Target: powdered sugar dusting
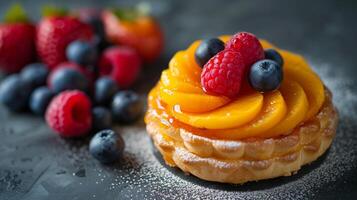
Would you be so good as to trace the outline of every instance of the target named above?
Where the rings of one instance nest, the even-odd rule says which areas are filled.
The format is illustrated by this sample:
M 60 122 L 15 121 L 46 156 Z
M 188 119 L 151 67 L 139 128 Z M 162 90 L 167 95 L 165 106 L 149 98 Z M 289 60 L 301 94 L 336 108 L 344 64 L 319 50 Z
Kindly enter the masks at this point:
M 357 158 L 355 147 L 357 142 L 356 128 L 357 112 L 357 95 L 352 91 L 354 81 L 347 79 L 342 75 L 331 72 L 332 67 L 326 64 L 314 63 L 315 69 L 334 94 L 334 101 L 340 113 L 340 122 L 336 137 L 328 153 L 309 166 L 304 167 L 294 176 L 249 183 L 242 185 L 219 184 L 200 180 L 192 176 L 188 176 L 178 169 L 168 167 L 164 164 L 159 154 L 154 152 L 150 138 L 146 133 L 144 124 L 118 128 L 118 132 L 122 134 L 126 142 L 125 160 L 113 166 L 104 166 L 85 155 L 81 158 L 75 158 L 84 162 L 81 166 L 87 169 L 86 176 L 93 178 L 95 185 L 99 185 L 105 190 L 99 190 L 91 185 L 77 185 L 77 187 L 86 187 L 89 192 L 88 199 L 100 198 L 104 193 L 111 193 L 113 197 L 136 199 L 250 199 L 300 199 L 313 198 L 314 194 L 321 192 L 321 188 L 327 187 L 337 181 L 339 177 L 356 168 Z M 81 147 L 80 154 L 87 154 Z

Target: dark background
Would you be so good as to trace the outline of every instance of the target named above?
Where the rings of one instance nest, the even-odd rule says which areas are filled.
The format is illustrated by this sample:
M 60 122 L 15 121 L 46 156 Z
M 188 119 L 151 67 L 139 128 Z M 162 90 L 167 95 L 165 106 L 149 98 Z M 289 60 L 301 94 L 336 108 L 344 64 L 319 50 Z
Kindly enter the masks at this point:
M 175 51 L 185 48 L 195 39 L 212 37 L 223 34 L 231 34 L 242 30 L 254 33 L 261 38 L 265 38 L 282 48 L 303 54 L 334 94 L 334 101 L 340 112 L 340 122 L 336 138 L 330 150 L 321 158 L 312 164 L 304 167 L 296 176 L 285 177 L 237 186 L 205 182 L 184 174 L 178 170 L 165 168 L 160 157 L 157 159 L 145 131 L 145 126 L 142 121 L 132 126 L 117 126 L 117 130 L 123 135 L 127 145 L 124 161 L 111 166 L 102 166 L 89 156 L 87 149 L 88 138 L 81 140 L 63 140 L 49 130 L 41 118 L 36 118 L 28 114 L 12 114 L 0 106 L 0 199 L 173 199 L 187 199 L 238 198 L 253 199 L 257 198 L 286 199 L 357 199 L 357 94 L 356 67 L 357 23 L 357 1 L 333 1 L 329 0 L 313 1 L 306 0 L 294 1 L 209 1 L 177 0 L 179 1 L 158 0 L 147 2 L 153 7 L 153 13 L 161 23 L 165 33 L 166 46 L 162 57 L 155 63 L 145 69 L 135 90 L 145 95 L 159 77 L 161 70 L 166 67 L 169 60 Z M 26 0 L 20 1 L 34 19 L 38 19 L 40 8 L 44 2 L 73 9 L 84 6 L 109 7 L 116 5 L 133 5 L 136 1 L 79 1 L 71 0 L 51 1 L 39 0 L 33 1 Z M 0 0 L 0 15 L 13 2 Z

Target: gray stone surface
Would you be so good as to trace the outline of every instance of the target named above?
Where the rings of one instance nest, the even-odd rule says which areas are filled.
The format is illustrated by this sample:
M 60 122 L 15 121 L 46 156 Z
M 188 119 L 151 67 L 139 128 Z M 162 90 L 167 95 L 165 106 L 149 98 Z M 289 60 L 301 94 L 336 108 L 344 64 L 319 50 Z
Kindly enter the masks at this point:
M 153 149 L 150 141 L 146 134 L 143 121 L 131 126 L 116 126 L 117 130 L 123 135 L 127 145 L 124 161 L 111 166 L 104 166 L 95 161 L 88 153 L 87 146 L 89 137 L 81 140 L 63 140 L 49 130 L 42 119 L 34 117 L 29 114 L 12 114 L 0 106 L 0 199 L 167 199 L 357 199 L 357 91 L 356 70 L 357 1 L 309 1 L 305 0 L 297 1 L 210 1 L 189 1 L 185 0 L 175 1 L 156 0 L 148 2 L 153 6 L 154 12 L 164 29 L 166 36 L 165 52 L 157 62 L 147 67 L 135 89 L 145 95 L 158 79 L 161 71 L 167 64 L 174 52 L 184 48 L 196 39 L 212 37 L 222 34 L 230 34 L 242 30 L 251 32 L 274 43 L 278 46 L 304 55 L 334 93 L 334 100 L 340 112 L 341 117 L 336 139 L 328 153 L 312 164 L 305 167 L 295 176 L 246 184 L 242 186 L 209 183 L 184 174 L 179 170 L 166 168 L 157 154 Z M 57 5 L 65 5 L 71 8 L 77 8 L 84 5 L 107 7 L 117 5 L 117 1 L 75 1 L 64 0 L 51 2 Z M 36 1 L 22 0 L 24 5 L 37 20 L 39 7 L 45 0 Z M 0 14 L 10 5 L 11 1 L 0 1 Z M 137 1 L 128 1 L 120 4 L 131 4 Z

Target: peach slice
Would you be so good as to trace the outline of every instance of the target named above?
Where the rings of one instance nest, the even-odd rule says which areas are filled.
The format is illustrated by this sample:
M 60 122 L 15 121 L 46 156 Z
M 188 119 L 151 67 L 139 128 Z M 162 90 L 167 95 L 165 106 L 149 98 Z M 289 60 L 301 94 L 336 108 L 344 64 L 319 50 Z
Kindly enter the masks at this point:
M 172 75 L 181 79 L 187 82 L 200 83 L 200 75 L 201 71 L 196 67 L 188 60 L 187 53 L 184 51 L 178 51 L 173 57 L 170 61 L 169 64 L 169 71 L 170 69 Z
M 161 79 L 160 80 L 162 84 L 164 87 L 169 89 L 175 91 L 190 93 L 199 93 L 203 94 L 204 92 L 201 87 L 200 85 L 193 83 L 185 82 L 181 80 L 180 79 L 180 78 L 172 76 L 169 70 L 164 70 L 161 75 Z
M 182 122 L 197 128 L 218 129 L 222 129 L 236 127 L 241 125 L 247 123 L 256 117 L 256 116 L 261 110 L 263 103 L 263 95 L 255 91 L 254 93 L 244 96 L 219 109 L 210 112 L 204 113 L 195 114 L 191 113 L 183 112 L 177 109 L 172 110 L 172 115 L 177 119 Z M 201 101 L 197 103 L 205 107 L 208 105 Z M 191 104 L 194 104 L 191 100 Z
M 156 99 L 158 95 L 158 88 L 160 84 L 160 83 L 156 85 L 150 90 L 150 91 L 147 98 L 148 105 L 152 105 L 155 100 L 156 102 Z
M 215 138 L 224 139 L 235 140 L 252 137 L 255 137 L 261 134 L 265 131 L 270 129 L 279 123 L 285 116 L 287 111 L 287 107 L 281 94 L 278 90 L 264 95 L 264 103 L 261 112 L 250 122 L 240 127 L 228 129 L 218 130 L 211 130 L 201 131 L 201 135 L 210 135 Z
M 277 49 L 277 47 L 276 47 L 272 44 L 266 40 L 262 39 L 259 39 L 259 40 L 261 44 L 264 49 L 268 49 L 272 48 L 273 49 Z
M 188 47 L 185 52 L 186 54 L 186 58 L 189 64 L 193 70 L 194 75 L 200 77 L 200 75 L 202 71 L 201 67 L 198 65 L 195 59 L 195 52 L 198 46 L 200 45 L 201 41 L 202 40 L 197 40 Z
M 294 128 L 305 118 L 308 108 L 308 101 L 305 93 L 303 89 L 297 82 L 293 81 L 284 81 L 281 86 L 280 90 L 287 105 L 288 110 L 286 115 L 282 121 L 277 125 L 264 133 L 264 137 L 272 137 L 277 136 L 282 134 L 286 134 Z
M 299 55 L 285 50 L 279 49 L 278 51 L 281 55 L 283 57 L 284 63 L 284 67 L 293 67 L 302 68 L 306 70 L 312 71 L 312 70 L 305 59 L 301 56 Z
M 324 91 L 324 87 L 319 77 L 311 70 L 306 70 L 305 68 L 297 66 L 287 65 L 285 66 L 284 67 L 284 78 L 288 80 L 293 80 L 297 82 L 301 85 L 305 92 L 309 103 L 309 108 L 307 113 L 304 120 L 308 120 L 318 112 L 322 105 L 324 101 L 325 96 Z
M 215 96 L 204 94 L 187 93 L 175 91 L 168 89 L 164 87 L 160 87 L 160 90 L 159 95 L 162 101 L 171 106 L 171 108 L 175 107 L 185 112 L 196 113 L 207 112 L 213 110 L 226 104 L 230 101 L 229 99 L 225 97 Z
M 230 39 L 232 36 L 230 35 L 222 35 L 218 38 L 221 40 L 225 43 L 227 43 Z

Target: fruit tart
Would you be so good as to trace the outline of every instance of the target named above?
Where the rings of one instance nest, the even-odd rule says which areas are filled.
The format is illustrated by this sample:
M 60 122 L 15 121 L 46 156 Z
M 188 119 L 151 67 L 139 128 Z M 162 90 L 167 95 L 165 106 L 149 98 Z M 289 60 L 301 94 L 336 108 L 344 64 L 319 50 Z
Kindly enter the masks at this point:
M 252 33 L 240 32 L 232 36 L 222 36 L 218 38 L 194 42 L 188 49 L 177 52 L 170 61 L 168 69 L 164 70 L 158 83 L 150 92 L 148 98 L 148 109 L 145 119 L 147 131 L 166 162 L 170 166 L 179 168 L 204 180 L 228 183 L 242 183 L 283 176 L 289 176 L 299 170 L 301 166 L 310 163 L 319 157 L 329 148 L 335 135 L 338 118 L 338 113 L 332 102 L 332 94 L 302 56 L 279 48 L 264 40 L 257 39 Z

